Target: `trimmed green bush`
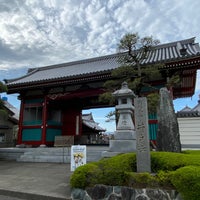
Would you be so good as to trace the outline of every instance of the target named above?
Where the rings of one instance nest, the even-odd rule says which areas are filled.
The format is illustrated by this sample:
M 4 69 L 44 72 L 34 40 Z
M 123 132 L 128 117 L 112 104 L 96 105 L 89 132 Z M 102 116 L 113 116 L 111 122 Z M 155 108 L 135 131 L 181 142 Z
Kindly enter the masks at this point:
M 169 189 L 173 188 L 175 189 L 171 181 L 171 177 L 172 173 L 171 171 L 164 171 L 160 170 L 160 172 L 159 170 L 157 174 L 156 172 L 156 178 L 159 184 L 159 187 L 167 189 L 168 187 Z
M 181 153 L 189 154 L 196 155 L 200 157 L 200 150 L 186 150 Z
M 171 182 L 170 178 L 171 176 L 171 172 L 168 172 L 160 171 L 156 174 L 145 173 L 127 172 L 125 173 L 126 177 L 126 186 L 137 188 L 160 188 L 171 189 L 175 189 Z
M 121 154 L 110 158 L 106 158 L 99 160 L 101 161 L 91 163 L 78 167 L 75 171 L 71 177 L 70 182 L 71 187 L 78 188 L 84 188 L 90 186 L 94 186 L 95 184 L 116 185 L 124 185 L 125 179 L 123 174 L 127 171 L 136 171 L 136 157 L 135 153 L 129 153 L 127 154 Z
M 171 180 L 173 184 L 176 188 L 178 192 L 180 192 L 182 196 L 185 200 L 198 200 L 200 197 L 200 167 L 198 166 L 187 166 L 177 170 L 174 172 L 172 177 Z
M 74 172 L 70 179 L 70 183 L 71 187 L 75 188 L 79 188 L 83 189 L 89 186 L 95 186 L 93 185 L 98 184 L 101 179 L 102 175 L 102 172 L 97 165 L 90 163 L 85 165 L 84 165 L 77 168 Z
M 160 170 L 169 171 L 173 171 L 182 167 L 189 165 L 195 165 L 200 166 L 200 154 L 187 154 L 181 153 L 163 152 L 151 152 L 151 164 L 152 170 L 153 172 L 157 172 Z
M 134 153 L 121 154 L 110 158 L 101 159 L 100 161 L 92 163 L 87 164 L 80 167 L 75 170 L 71 177 L 70 183 L 73 188 L 84 188 L 98 184 L 112 185 L 116 185 L 123 186 L 123 185 L 135 187 L 135 188 L 148 187 L 154 188 L 175 189 L 180 192 L 184 199 L 189 200 L 197 200 L 200 195 L 200 151 L 184 151 L 184 153 L 158 152 L 151 152 L 151 165 L 153 174 L 145 173 L 136 173 L 136 154 Z
M 158 181 L 155 176 L 154 176 L 149 173 L 143 173 L 129 172 L 125 172 L 126 185 L 130 187 L 139 188 L 153 187 L 152 188 L 158 187 L 159 184 Z
M 124 185 L 124 172 L 129 171 L 135 171 L 136 169 L 136 157 L 135 153 L 129 153 L 127 154 L 121 154 L 108 159 L 103 159 L 98 162 L 97 163 L 98 167 L 102 170 L 103 176 L 103 178 L 101 184 L 112 185 Z

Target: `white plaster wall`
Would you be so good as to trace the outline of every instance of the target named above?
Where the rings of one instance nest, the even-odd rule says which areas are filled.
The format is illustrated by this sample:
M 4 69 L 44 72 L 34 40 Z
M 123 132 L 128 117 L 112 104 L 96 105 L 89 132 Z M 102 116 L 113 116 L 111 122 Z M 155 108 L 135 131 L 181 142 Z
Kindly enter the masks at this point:
M 180 136 L 181 143 L 183 147 L 186 145 L 189 147 L 194 148 L 195 146 L 199 146 L 200 149 L 200 117 L 185 117 L 183 118 L 178 118 L 178 120 Z

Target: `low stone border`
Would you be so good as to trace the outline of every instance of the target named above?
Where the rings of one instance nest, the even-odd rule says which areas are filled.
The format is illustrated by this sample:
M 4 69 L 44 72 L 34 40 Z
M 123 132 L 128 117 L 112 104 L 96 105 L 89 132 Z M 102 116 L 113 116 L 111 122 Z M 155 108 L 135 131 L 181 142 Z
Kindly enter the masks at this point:
M 76 188 L 72 190 L 71 196 L 72 200 L 182 200 L 182 199 L 179 193 L 174 190 L 151 189 L 135 189 L 130 187 L 118 186 L 117 186 L 96 185 L 96 186 L 89 188 L 85 190 L 79 189 Z

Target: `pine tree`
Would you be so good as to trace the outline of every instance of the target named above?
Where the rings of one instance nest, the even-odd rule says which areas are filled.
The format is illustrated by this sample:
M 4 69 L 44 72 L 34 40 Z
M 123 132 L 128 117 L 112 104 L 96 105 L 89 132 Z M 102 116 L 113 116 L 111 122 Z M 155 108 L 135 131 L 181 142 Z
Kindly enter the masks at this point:
M 109 103 L 113 106 L 114 100 L 111 93 L 120 88 L 122 82 L 127 81 L 129 88 L 133 90 L 136 95 L 142 96 L 142 89 L 146 88 L 155 94 L 155 96 L 151 95 L 148 100 L 154 99 L 158 98 L 158 89 L 151 86 L 150 82 L 156 78 L 158 78 L 162 76 L 159 69 L 160 65 L 150 65 L 142 66 L 141 63 L 146 57 L 149 51 L 152 51 L 154 46 L 160 43 L 158 40 L 154 40 L 152 36 L 148 37 L 140 38 L 137 33 L 130 34 L 130 33 L 124 36 L 120 41 L 118 45 L 119 58 L 118 61 L 121 66 L 112 71 L 111 76 L 112 78 L 104 83 L 104 87 L 106 88 L 106 92 L 100 96 L 100 101 Z M 151 104 L 150 111 L 156 110 L 156 104 Z

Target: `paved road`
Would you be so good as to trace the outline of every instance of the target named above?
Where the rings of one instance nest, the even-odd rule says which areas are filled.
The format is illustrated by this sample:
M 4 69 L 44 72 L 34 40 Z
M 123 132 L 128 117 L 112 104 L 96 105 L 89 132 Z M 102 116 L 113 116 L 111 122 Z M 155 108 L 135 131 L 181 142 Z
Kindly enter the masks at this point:
M 70 189 L 69 182 L 70 176 L 73 172 L 70 172 L 70 164 L 42 163 L 24 163 L 4 161 L 0 161 L 0 195 L 4 196 L 0 200 L 3 200 L 3 198 L 6 200 L 14 200 L 25 199 L 30 200 L 34 199 L 39 200 L 48 199 L 63 200 L 70 199 L 71 194 Z M 10 199 L 5 196 L 13 196 Z
M 8 196 L 0 195 L 0 200 L 23 200 L 25 199 L 16 198 Z

